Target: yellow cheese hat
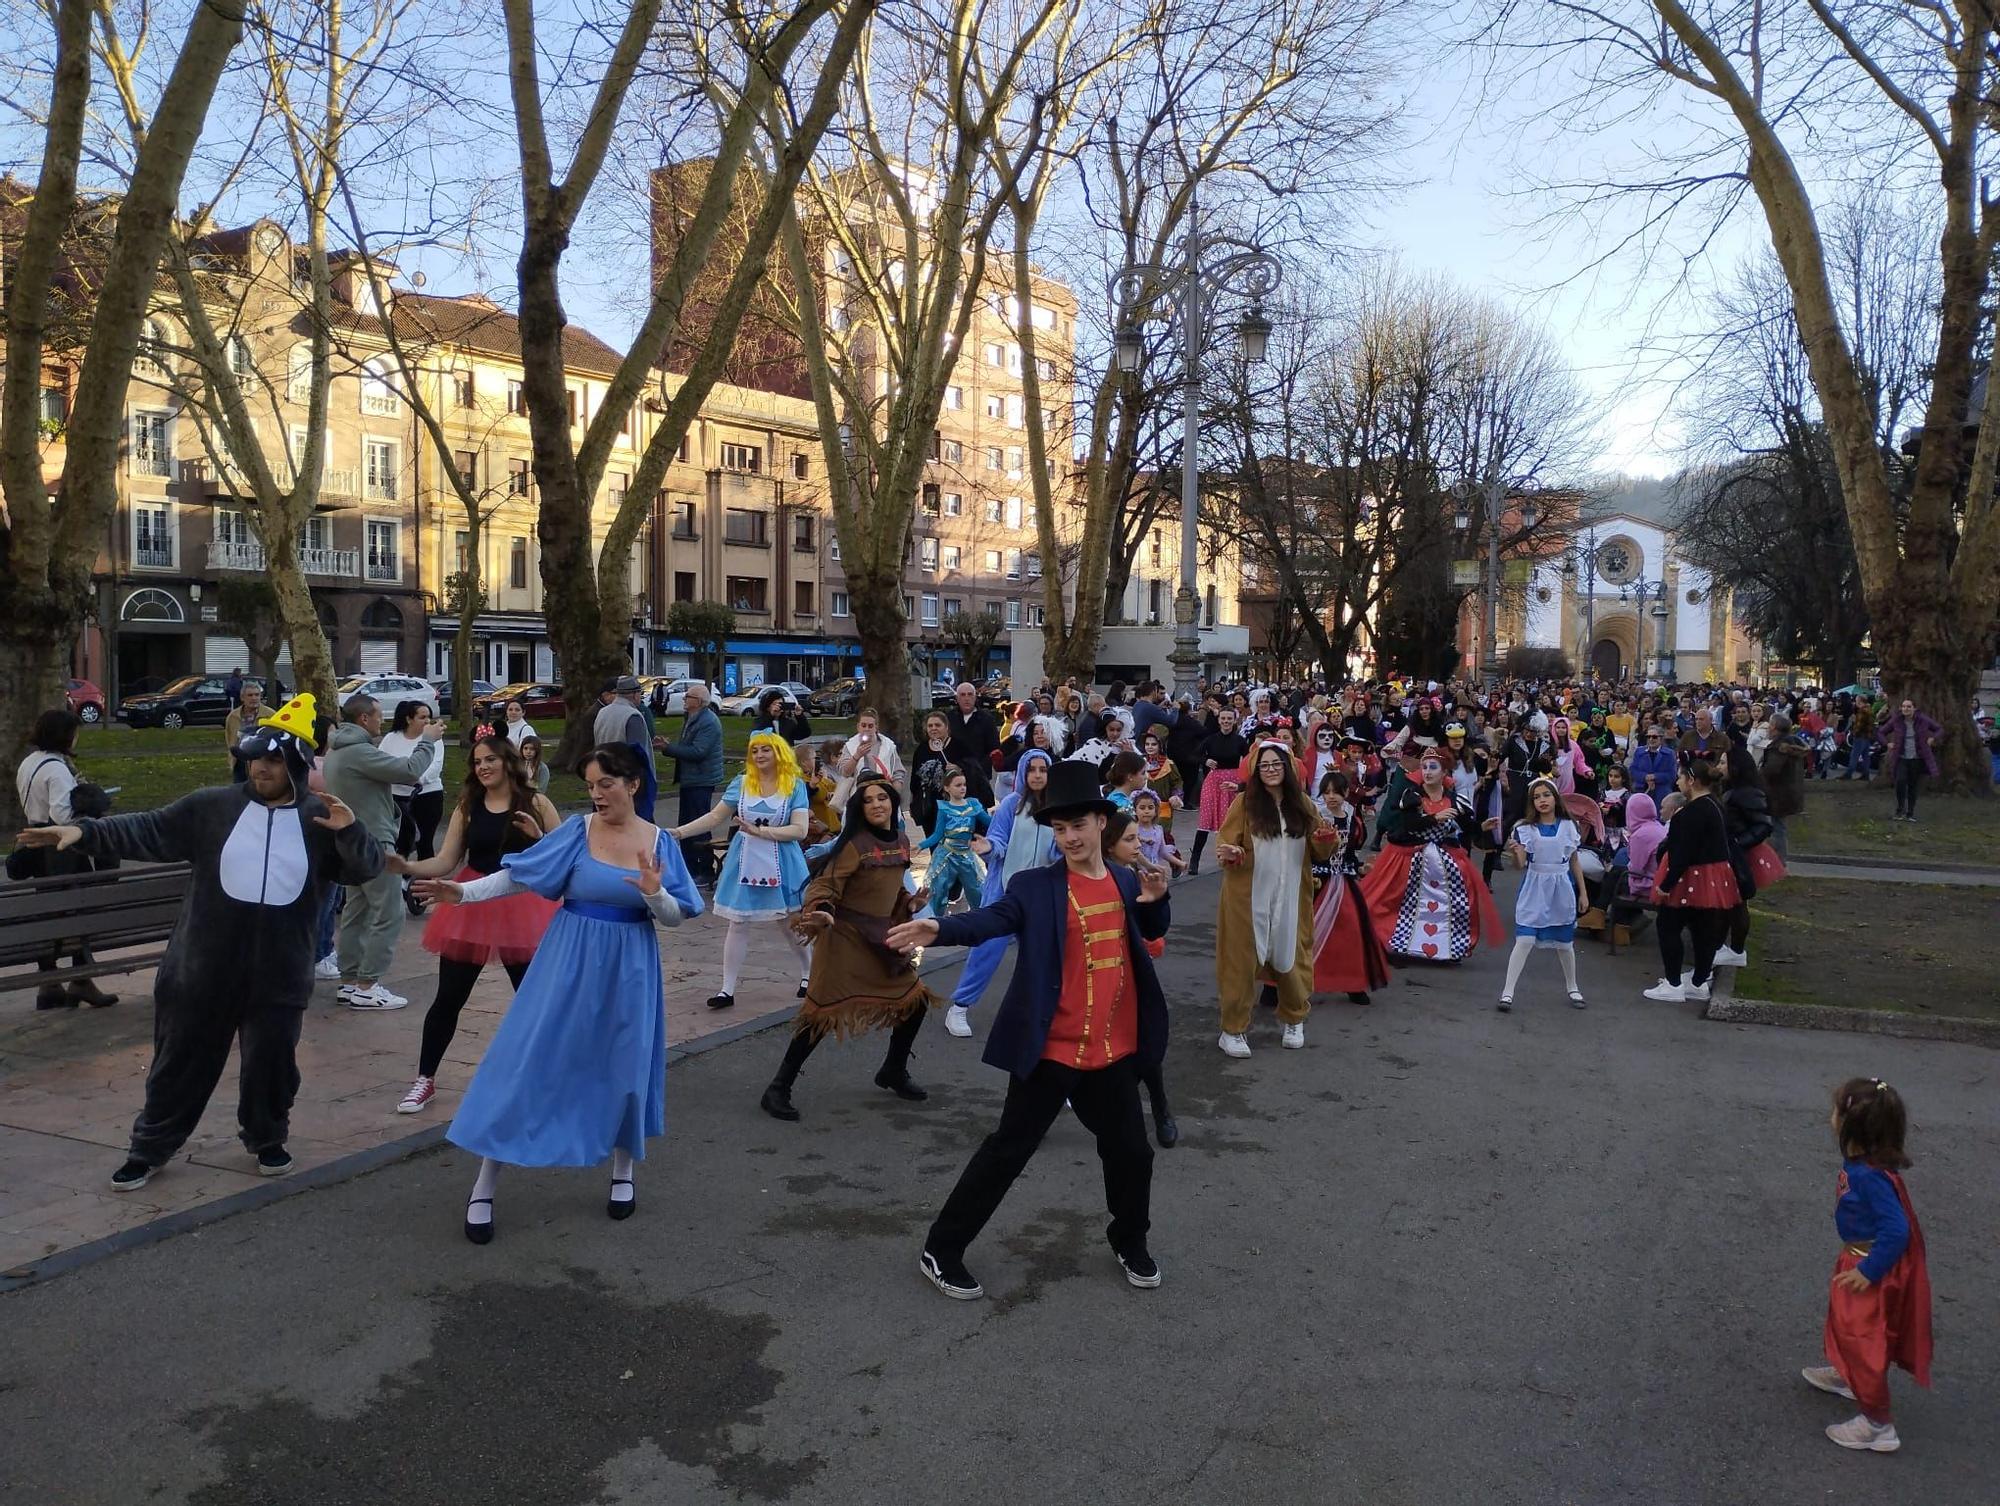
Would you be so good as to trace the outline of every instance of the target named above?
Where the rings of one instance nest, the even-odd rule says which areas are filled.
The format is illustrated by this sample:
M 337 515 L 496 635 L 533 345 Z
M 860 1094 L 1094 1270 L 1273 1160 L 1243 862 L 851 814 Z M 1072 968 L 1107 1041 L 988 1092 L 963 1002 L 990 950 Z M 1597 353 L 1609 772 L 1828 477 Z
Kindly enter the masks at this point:
M 299 738 L 308 748 L 317 750 L 318 746 L 314 733 L 317 714 L 315 697 L 311 693 L 303 692 L 294 696 L 275 712 L 262 718 L 258 726 L 289 733 Z

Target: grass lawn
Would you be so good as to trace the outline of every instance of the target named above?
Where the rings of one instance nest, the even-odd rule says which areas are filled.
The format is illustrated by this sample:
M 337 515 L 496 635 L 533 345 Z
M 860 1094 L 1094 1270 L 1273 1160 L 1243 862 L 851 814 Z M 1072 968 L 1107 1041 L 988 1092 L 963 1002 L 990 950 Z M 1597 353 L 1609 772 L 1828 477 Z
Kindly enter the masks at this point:
M 1808 780 L 1804 813 L 1787 821 L 1789 848 L 1792 856 L 1884 857 L 1904 861 L 1932 861 L 2000 867 L 2000 795 L 1981 797 L 1920 794 L 1916 825 L 1891 820 L 1896 805 L 1892 786 L 1880 779 L 1869 783 Z
M 1751 901 L 1750 962 L 1734 980 L 1737 996 L 1770 1001 L 2000 1020 L 2000 927 L 1995 927 L 1996 897 L 1992 888 L 1790 878 Z
M 108 726 L 81 730 L 76 760 L 82 777 L 109 788 L 118 787 L 113 809 L 122 812 L 155 809 L 198 787 L 227 782 L 231 772 L 221 727 L 187 728 L 176 731 Z M 749 718 L 724 717 L 725 759 L 732 773 L 741 765 L 751 726 Z M 555 771 L 549 793 L 560 809 L 582 805 L 582 785 L 574 776 Z M 466 753 L 453 737 L 445 742 L 444 784 L 448 792 L 465 777 Z M 853 720 L 814 720 L 814 738 L 847 736 L 855 729 Z M 682 718 L 672 717 L 658 723 L 658 732 L 671 739 L 679 735 Z M 672 761 L 663 759 L 661 772 L 664 779 L 673 779 Z

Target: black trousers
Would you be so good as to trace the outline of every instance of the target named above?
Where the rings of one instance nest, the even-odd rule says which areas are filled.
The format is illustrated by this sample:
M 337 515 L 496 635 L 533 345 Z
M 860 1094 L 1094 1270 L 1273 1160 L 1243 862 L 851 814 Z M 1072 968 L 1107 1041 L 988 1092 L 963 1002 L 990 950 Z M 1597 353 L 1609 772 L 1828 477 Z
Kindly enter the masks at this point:
M 1148 1231 L 1153 1152 L 1147 1137 L 1139 1091 L 1140 1075 L 1138 1059 L 1129 1056 L 1107 1068 L 1085 1072 L 1043 1060 L 1027 1078 L 1011 1078 L 999 1125 L 974 1153 L 929 1232 L 925 1247 L 941 1259 L 960 1258 L 990 1219 L 1068 1101 L 1078 1119 L 1096 1138 L 1111 1223 L 1106 1234 L 1116 1252 L 1144 1251 Z
M 1925 770 L 1920 758 L 1905 757 L 1898 761 L 1894 785 L 1898 812 L 1914 815 L 1919 787 Z
M 699 836 L 685 839 L 681 842 L 683 857 L 691 877 L 699 881 L 712 881 L 715 876 L 715 861 L 711 834 L 705 832 Z M 683 784 L 680 788 L 676 825 L 685 826 L 707 815 L 713 804 L 714 787 Z
M 444 795 L 441 789 L 398 798 L 396 802 L 401 813 L 395 848 L 398 854 L 425 862 L 434 856 L 434 839 L 443 811 Z
M 1684 974 L 1683 932 L 1692 943 L 1694 959 L 1691 979 L 1697 986 L 1710 981 L 1716 951 L 1726 935 L 1730 917 L 1729 911 L 1684 908 L 1668 905 L 1659 910 L 1657 932 L 1667 982 L 1679 982 Z
M 222 1074 L 233 1043 L 241 1043 L 238 1116 L 241 1142 L 252 1153 L 284 1145 L 288 1136 L 289 1113 L 301 1080 L 294 1058 L 304 1012 L 302 1008 L 259 1003 L 240 997 L 208 999 L 198 1006 L 155 1006 L 155 1056 L 147 1077 L 144 1107 L 132 1125 L 130 1156 L 155 1167 L 169 1162 L 197 1127 Z
M 437 993 L 425 1016 L 420 1051 L 419 1076 L 435 1077 L 445 1052 L 455 1035 L 460 1015 L 474 984 L 483 970 L 483 964 L 440 957 Z M 510 980 L 517 990 L 528 967 L 528 962 L 508 962 L 503 964 Z

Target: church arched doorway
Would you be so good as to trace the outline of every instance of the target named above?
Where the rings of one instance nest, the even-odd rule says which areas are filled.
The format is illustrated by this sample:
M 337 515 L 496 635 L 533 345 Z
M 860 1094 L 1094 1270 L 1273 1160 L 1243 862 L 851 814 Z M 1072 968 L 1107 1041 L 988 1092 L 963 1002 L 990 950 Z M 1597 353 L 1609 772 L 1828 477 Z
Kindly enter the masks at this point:
M 1617 642 L 1610 638 L 1601 638 L 1592 648 L 1590 656 L 1590 668 L 1598 680 L 1618 681 L 1624 678 L 1622 650 Z

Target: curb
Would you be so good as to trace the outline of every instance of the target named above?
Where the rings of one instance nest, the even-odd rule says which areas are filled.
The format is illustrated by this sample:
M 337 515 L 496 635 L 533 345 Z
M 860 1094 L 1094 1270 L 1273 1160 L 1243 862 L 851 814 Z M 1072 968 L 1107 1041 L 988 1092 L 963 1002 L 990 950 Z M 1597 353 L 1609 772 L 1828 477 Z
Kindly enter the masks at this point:
M 67 1250 L 0 1272 L 0 1295 L 50 1281 L 116 1255 L 157 1243 L 316 1189 L 336 1185 L 387 1167 L 445 1143 L 448 1124 L 433 1124 L 414 1133 L 257 1186 L 201 1206 L 180 1210 Z M 667 1067 L 792 1021 L 798 1011 L 794 1002 L 780 1008 L 737 1022 L 666 1051 Z M 929 976 L 958 965 L 959 949 L 954 948 L 919 969 L 920 975 Z
M 1958 1017 L 1922 1016 L 1830 1006 L 1805 1005 L 1734 997 L 1714 997 L 1705 1009 L 1703 1019 L 1721 1022 L 1849 1032 L 1922 1040 L 1942 1041 L 2000 1049 L 2000 1022 Z
M 2000 880 L 2000 869 L 1992 866 L 1948 861 L 1842 855 L 1821 855 L 1797 850 L 1789 855 L 1785 861 L 1845 867 L 1947 872 L 1981 875 Z

